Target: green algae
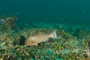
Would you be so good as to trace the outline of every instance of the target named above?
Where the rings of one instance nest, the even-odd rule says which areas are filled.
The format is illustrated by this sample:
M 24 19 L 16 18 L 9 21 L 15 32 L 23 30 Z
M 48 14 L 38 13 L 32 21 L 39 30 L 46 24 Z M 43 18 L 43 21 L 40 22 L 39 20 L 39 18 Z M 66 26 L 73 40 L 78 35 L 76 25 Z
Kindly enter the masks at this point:
M 67 33 L 65 30 L 61 29 L 57 29 L 57 34 L 58 38 L 56 39 L 49 39 L 49 41 L 40 43 L 39 42 L 38 46 L 31 46 L 29 47 L 25 46 L 24 41 L 25 43 L 25 41 L 28 37 L 29 36 L 31 35 L 29 34 L 37 34 L 42 31 L 48 34 L 54 30 L 55 29 L 47 28 L 42 28 L 44 29 L 38 28 L 36 28 L 32 29 L 25 29 L 17 33 L 16 31 L 9 30 L 11 31 L 7 33 L 7 31 L 5 31 L 1 33 L 0 33 L 2 36 L 0 38 L 1 39 L 0 43 L 2 43 L 3 43 L 3 45 L 1 44 L 0 47 L 0 55 L 1 53 L 0 58 L 6 59 L 5 60 L 9 59 L 13 60 L 11 59 L 19 60 L 23 60 L 27 59 L 26 60 L 30 59 L 35 60 L 48 60 L 46 59 L 51 60 L 68 60 L 66 59 L 71 60 L 69 59 L 74 60 L 74 59 L 77 60 L 83 59 L 81 58 L 84 57 L 86 48 L 87 46 L 87 49 L 90 45 L 88 42 L 90 42 L 89 38 L 90 38 L 89 34 L 88 32 L 87 37 L 86 35 L 85 37 L 86 33 L 81 38 L 77 38 L 78 34 L 77 36 L 76 32 L 73 34 L 76 34 L 76 36 L 72 34 Z M 85 33 L 81 32 L 77 32 L 79 35 L 80 33 L 79 37 L 82 36 L 80 35 Z

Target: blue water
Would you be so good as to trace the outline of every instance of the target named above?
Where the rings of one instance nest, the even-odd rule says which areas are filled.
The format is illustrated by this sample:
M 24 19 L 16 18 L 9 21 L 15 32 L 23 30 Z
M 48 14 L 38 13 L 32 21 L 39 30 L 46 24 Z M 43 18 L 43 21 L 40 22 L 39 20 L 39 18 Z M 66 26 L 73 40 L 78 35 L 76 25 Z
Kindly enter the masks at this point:
M 5 16 L 16 15 L 18 16 L 20 23 L 24 24 L 25 22 L 28 23 L 34 22 L 35 23 L 39 23 L 37 22 L 41 23 L 44 22 L 48 23 L 46 22 L 54 23 L 56 22 L 61 23 L 68 24 L 66 23 L 70 24 L 74 24 L 72 23 L 77 24 L 77 23 L 80 24 L 85 24 L 89 25 L 90 21 L 90 1 L 88 0 L 0 0 L 0 16 L 5 15 Z

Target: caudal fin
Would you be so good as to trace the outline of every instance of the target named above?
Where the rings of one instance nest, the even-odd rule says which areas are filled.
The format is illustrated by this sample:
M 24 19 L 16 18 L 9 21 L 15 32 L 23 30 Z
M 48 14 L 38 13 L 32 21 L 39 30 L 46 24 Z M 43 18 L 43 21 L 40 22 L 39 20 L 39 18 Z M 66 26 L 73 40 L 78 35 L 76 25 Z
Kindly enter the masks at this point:
M 56 29 L 54 32 L 55 39 L 57 39 Z
M 56 30 L 55 30 L 51 33 L 50 33 L 49 37 L 52 38 L 57 39 L 57 37 Z

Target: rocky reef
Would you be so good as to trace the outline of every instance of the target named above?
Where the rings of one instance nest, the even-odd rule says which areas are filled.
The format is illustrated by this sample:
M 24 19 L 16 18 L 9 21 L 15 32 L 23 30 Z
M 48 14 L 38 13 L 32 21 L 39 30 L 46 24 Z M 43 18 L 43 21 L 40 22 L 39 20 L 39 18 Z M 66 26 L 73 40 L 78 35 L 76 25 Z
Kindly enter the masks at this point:
M 89 50 L 90 46 L 90 31 L 83 29 L 75 29 L 77 30 L 73 31 L 72 30 L 73 34 L 69 33 L 71 31 L 67 32 L 66 30 L 59 28 L 54 30 L 58 30 L 56 31 L 57 37 L 57 39 L 52 39 L 51 37 L 48 41 L 39 43 L 38 44 L 37 46 L 26 46 L 25 43 L 26 39 L 29 39 L 27 38 L 31 35 L 29 34 L 36 35 L 41 32 L 45 32 L 45 33 L 49 34 L 55 29 L 47 28 L 36 28 L 30 29 L 26 28 L 18 32 L 17 32 L 13 29 L 15 29 L 15 26 L 17 19 L 16 17 L 1 17 L 0 20 L 1 25 L 0 28 L 0 60 L 90 60 L 90 54 Z
M 13 16 L 7 17 L 4 16 L 0 17 L 0 26 L 1 24 L 0 28 L 2 28 L 0 30 L 6 30 L 6 29 L 10 30 L 15 29 L 16 21 L 19 19 L 15 16 Z

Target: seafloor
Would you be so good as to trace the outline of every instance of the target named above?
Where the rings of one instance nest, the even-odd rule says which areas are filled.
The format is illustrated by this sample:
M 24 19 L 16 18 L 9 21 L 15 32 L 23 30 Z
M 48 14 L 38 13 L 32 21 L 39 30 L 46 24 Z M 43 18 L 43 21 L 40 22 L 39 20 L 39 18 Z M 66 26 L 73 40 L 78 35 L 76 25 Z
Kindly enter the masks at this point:
M 90 43 L 89 45 L 90 41 L 90 32 L 89 28 L 83 27 L 78 25 L 74 25 L 74 26 L 70 25 L 66 26 L 68 25 L 58 24 L 46 24 L 44 23 L 31 25 L 34 26 L 39 26 L 36 28 L 28 28 L 20 29 L 19 26 L 16 26 L 16 21 L 18 21 L 17 17 L 15 16 L 11 16 L 9 17 L 0 17 L 0 60 L 90 60 L 90 54 L 89 49 Z M 25 41 L 32 32 L 35 32 L 32 34 L 37 34 L 42 31 L 47 33 L 48 34 L 54 30 L 58 30 L 56 31 L 57 35 L 57 39 L 49 39 L 48 41 L 44 42 L 38 44 L 38 46 L 27 46 L 25 45 Z

